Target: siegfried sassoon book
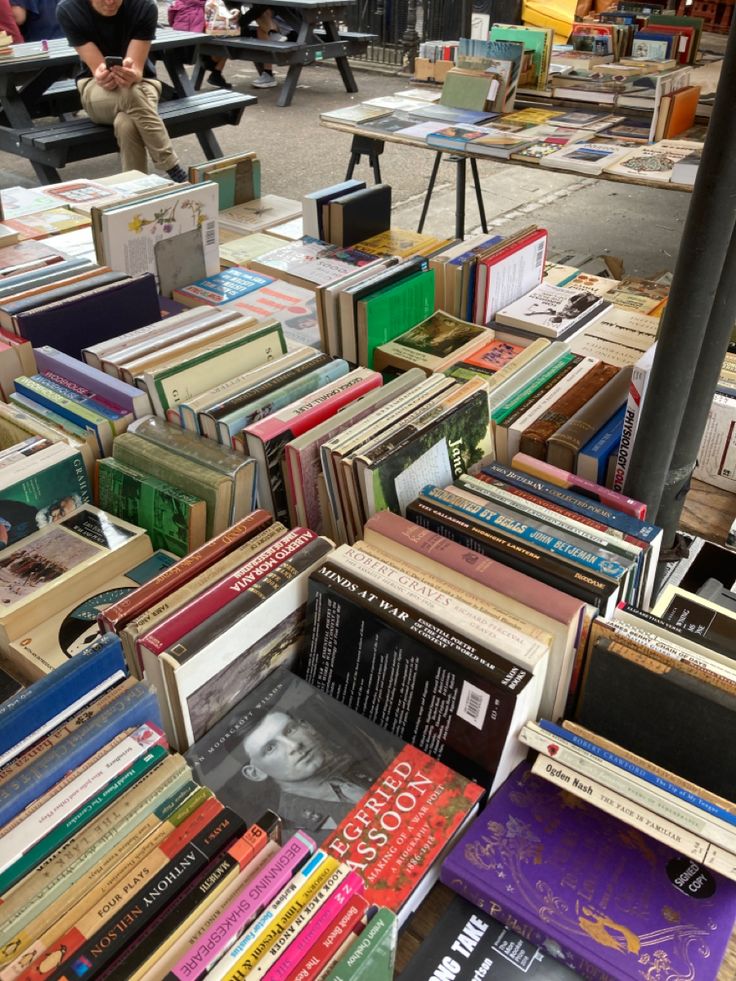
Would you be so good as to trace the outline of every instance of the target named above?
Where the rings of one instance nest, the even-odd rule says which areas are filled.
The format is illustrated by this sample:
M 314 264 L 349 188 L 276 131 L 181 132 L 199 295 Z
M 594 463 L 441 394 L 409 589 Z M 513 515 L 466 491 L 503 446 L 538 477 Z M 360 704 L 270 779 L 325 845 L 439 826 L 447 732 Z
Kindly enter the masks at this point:
M 586 803 L 532 775 L 527 763 L 520 765 L 450 853 L 442 868 L 441 881 L 535 943 L 543 946 L 584 978 L 643 979 L 653 964 L 667 965 L 668 977 L 715 981 L 736 917 L 736 885 Z
M 402 920 L 434 879 L 438 856 L 475 809 L 482 789 L 283 669 L 279 669 L 244 698 L 185 755 L 196 776 L 213 789 L 219 799 L 249 821 L 268 805 L 281 815 L 285 834 L 298 829 L 307 830 L 328 854 L 347 863 L 364 877 L 368 902 L 389 906 Z

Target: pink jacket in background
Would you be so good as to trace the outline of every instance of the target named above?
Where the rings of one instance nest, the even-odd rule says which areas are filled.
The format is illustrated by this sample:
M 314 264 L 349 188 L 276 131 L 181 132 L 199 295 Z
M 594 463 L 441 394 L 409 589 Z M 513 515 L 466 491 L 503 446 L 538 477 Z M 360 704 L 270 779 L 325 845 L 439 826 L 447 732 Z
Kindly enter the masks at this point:
M 167 11 L 169 25 L 178 30 L 200 33 L 205 32 L 205 0 L 173 0 Z

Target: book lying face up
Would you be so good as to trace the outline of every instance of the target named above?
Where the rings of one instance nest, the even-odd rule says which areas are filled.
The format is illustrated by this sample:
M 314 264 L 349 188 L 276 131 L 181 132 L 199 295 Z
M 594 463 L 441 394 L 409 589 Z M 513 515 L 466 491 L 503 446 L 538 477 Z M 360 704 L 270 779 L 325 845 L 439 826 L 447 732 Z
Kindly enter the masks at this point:
M 198 779 L 213 789 L 219 799 L 249 821 L 270 801 L 283 820 L 284 834 L 306 829 L 329 855 L 347 863 L 364 878 L 368 902 L 389 907 L 403 920 L 420 901 L 436 879 L 442 854 L 476 809 L 482 789 L 315 688 L 285 669 L 276 669 L 185 754 Z

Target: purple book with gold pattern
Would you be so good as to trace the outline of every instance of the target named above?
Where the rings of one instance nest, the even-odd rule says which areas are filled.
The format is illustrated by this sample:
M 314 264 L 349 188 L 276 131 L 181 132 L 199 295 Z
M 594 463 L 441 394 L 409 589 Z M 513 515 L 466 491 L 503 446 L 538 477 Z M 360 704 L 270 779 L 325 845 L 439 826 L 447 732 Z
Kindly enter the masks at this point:
M 702 867 L 598 809 L 531 774 L 529 764 L 523 763 L 514 771 L 449 854 L 441 871 L 441 881 L 591 981 L 715 981 L 736 919 L 736 884 Z

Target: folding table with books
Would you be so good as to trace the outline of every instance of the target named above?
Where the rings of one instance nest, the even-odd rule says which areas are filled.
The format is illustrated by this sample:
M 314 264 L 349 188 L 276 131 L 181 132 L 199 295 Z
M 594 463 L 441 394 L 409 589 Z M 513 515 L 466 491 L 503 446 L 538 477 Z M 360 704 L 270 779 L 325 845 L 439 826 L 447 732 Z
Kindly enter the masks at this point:
M 440 149 L 427 143 L 422 137 L 403 135 L 399 132 L 379 132 L 363 124 L 321 118 L 321 126 L 350 134 L 356 139 L 375 144 L 375 155 L 382 153 L 384 144 L 391 143 L 430 150 L 436 154 L 417 231 L 422 231 L 437 174 L 443 153 L 449 153 L 449 159 L 457 165 L 456 183 L 455 234 L 456 238 L 463 238 L 465 233 L 465 207 L 466 163 L 470 160 L 482 229 L 487 229 L 477 166 L 477 159 L 486 159 L 523 166 L 539 167 L 539 162 L 490 156 L 473 149 L 471 142 L 463 148 Z M 680 191 L 690 191 L 692 186 L 665 182 L 643 175 L 631 176 L 627 174 L 602 172 L 589 175 L 596 178 L 655 188 L 663 188 Z M 546 159 L 544 166 L 548 169 L 568 172 L 574 168 L 557 168 Z M 437 120 L 437 130 L 450 124 Z M 352 176 L 354 167 L 351 161 L 347 176 Z M 406 121 L 405 126 L 409 127 L 410 123 Z

